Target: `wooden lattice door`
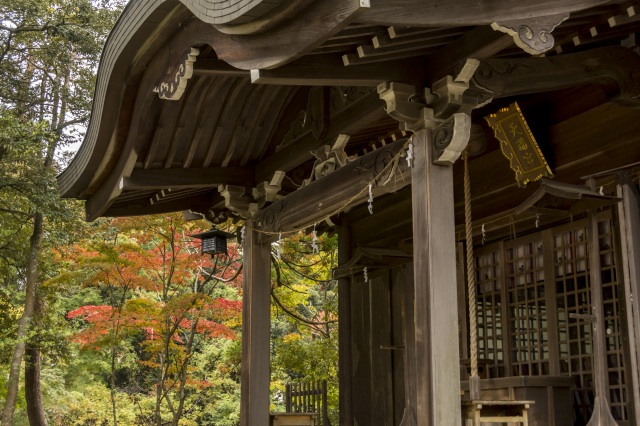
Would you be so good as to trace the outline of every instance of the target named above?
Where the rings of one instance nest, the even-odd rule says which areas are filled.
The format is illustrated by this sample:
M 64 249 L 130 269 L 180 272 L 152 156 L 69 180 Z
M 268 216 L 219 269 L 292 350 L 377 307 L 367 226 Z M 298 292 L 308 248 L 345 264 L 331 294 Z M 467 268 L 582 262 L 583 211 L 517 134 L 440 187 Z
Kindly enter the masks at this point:
M 591 323 L 579 318 L 571 318 L 570 314 L 591 314 L 590 287 L 586 220 L 579 220 L 561 226 L 513 239 L 476 248 L 477 317 L 479 357 L 490 360 L 491 377 L 530 375 L 571 375 L 575 380 L 573 396 L 576 425 L 586 424 L 593 408 L 593 380 Z M 617 249 L 611 211 L 602 211 L 598 218 L 598 244 L 600 256 L 605 328 L 605 342 L 610 405 L 614 418 L 624 421 L 629 419 L 627 387 L 625 378 L 621 305 L 622 290 L 616 269 Z

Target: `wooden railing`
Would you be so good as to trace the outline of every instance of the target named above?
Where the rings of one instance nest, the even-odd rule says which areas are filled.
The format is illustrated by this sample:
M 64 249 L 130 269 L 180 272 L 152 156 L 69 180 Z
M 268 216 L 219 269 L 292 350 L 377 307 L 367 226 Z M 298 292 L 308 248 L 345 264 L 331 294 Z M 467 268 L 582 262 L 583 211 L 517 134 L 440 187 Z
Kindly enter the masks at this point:
M 319 419 L 319 426 L 331 426 L 328 418 L 327 409 L 327 380 L 320 381 L 311 381 L 286 384 L 286 411 L 289 413 L 318 413 Z

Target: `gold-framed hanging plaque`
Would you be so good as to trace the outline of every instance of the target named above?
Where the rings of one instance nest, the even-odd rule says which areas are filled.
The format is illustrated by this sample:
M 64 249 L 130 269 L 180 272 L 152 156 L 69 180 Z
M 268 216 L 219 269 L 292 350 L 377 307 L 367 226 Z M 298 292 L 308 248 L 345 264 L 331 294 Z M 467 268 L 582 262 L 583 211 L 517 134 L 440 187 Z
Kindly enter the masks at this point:
M 509 160 L 511 169 L 515 172 L 515 177 L 519 187 L 524 187 L 529 182 L 536 181 L 544 177 L 554 177 L 518 105 L 514 102 L 506 108 L 502 108 L 497 112 L 484 117 L 493 130 L 500 144 L 503 155 Z

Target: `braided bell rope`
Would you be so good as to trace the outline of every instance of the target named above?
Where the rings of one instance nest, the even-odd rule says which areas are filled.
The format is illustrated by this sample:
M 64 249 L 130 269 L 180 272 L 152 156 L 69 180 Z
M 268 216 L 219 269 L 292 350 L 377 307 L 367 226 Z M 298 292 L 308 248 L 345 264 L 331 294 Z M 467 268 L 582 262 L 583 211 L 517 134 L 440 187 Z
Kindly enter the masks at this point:
M 467 266 L 468 297 L 469 301 L 468 305 L 470 326 L 470 354 L 471 376 L 478 376 L 478 356 L 477 352 L 478 348 L 477 331 L 477 313 L 476 309 L 477 305 L 476 296 L 475 271 L 475 263 L 473 253 L 472 221 L 471 214 L 471 203 L 470 182 L 468 162 L 468 149 L 463 152 L 464 166 L 464 191 L 465 213 L 466 254 Z

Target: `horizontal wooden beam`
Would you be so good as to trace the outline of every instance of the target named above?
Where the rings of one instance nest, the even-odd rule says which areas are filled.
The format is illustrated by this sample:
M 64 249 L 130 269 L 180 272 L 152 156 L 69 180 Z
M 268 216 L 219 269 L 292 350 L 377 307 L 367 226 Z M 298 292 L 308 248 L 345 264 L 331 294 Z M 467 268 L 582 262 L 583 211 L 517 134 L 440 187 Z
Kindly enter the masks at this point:
M 193 75 L 214 76 L 241 77 L 249 77 L 249 71 L 236 68 L 221 60 L 217 59 L 197 59 L 193 66 Z
M 461 0 L 444 2 L 440 0 L 378 0 L 372 3 L 372 7 L 361 15 L 358 19 L 358 23 L 369 24 L 375 24 L 384 23 L 388 25 L 419 26 L 437 26 L 487 24 L 497 21 L 520 19 L 524 16 L 531 18 L 543 17 L 561 13 L 569 13 L 578 11 L 603 4 L 604 0 L 523 0 L 516 2 L 509 0 Z
M 174 189 L 201 188 L 216 187 L 221 184 L 253 186 L 253 169 L 248 167 L 212 167 L 208 168 L 172 169 L 134 169 L 131 176 L 122 178 L 122 190 L 137 190 L 146 191 L 151 190 Z
M 424 77 L 424 65 L 422 61 L 416 60 L 400 61 L 391 67 L 381 67 L 377 65 L 365 65 L 345 67 L 342 62 L 341 58 L 331 55 L 314 55 L 311 59 L 307 58 L 275 69 L 265 70 L 251 70 L 251 82 L 258 84 L 268 84 L 314 86 L 369 86 L 374 87 L 384 81 L 395 81 L 416 84 L 421 84 Z
M 372 182 L 372 192 L 374 196 L 396 191 L 411 183 L 408 162 L 400 157 L 394 166 L 394 161 L 405 145 L 406 140 L 400 140 L 363 156 L 332 173 L 317 180 L 297 190 L 278 201 L 259 211 L 254 217 L 262 229 L 269 232 L 286 232 L 310 226 L 343 209 L 363 202 L 369 196 L 368 185 Z M 376 209 L 374 200 L 373 209 Z
M 605 81 L 615 81 L 621 90 L 617 100 L 630 105 L 637 105 L 640 100 L 640 56 L 630 49 L 620 46 L 613 46 L 558 56 L 511 59 L 487 59 L 482 61 L 472 80 L 477 87 L 489 90 L 495 98 L 549 91 Z
M 202 212 L 206 212 L 220 197 L 217 192 L 212 190 L 212 192 L 186 195 L 182 198 L 173 199 L 163 203 L 150 204 L 148 199 L 143 199 L 128 201 L 124 203 L 114 203 L 101 215 L 108 217 L 141 216 L 139 215 L 159 214 L 187 210 Z

